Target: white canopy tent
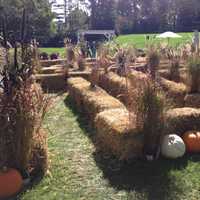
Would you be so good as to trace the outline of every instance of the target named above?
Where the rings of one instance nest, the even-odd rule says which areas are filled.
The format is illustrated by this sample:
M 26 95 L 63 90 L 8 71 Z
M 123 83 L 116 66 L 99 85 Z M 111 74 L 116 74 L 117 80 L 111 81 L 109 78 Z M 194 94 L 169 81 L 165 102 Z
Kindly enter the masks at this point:
M 168 39 L 168 45 L 169 43 L 170 38 L 182 38 L 182 36 L 176 33 L 172 32 L 168 32 L 170 31 L 166 32 L 165 32 L 156 36 L 156 38 L 164 39 Z
M 182 38 L 182 36 L 173 32 L 164 32 L 164 33 L 157 35 L 156 38 L 168 38 L 166 39 L 171 38 Z

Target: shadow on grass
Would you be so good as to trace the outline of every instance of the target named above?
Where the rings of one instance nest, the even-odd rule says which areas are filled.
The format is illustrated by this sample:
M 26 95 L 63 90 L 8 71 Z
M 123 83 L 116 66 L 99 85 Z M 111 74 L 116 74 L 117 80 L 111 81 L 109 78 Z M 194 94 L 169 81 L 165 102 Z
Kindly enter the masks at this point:
M 100 152 L 96 151 L 93 155 L 95 161 L 98 168 L 102 170 L 104 178 L 108 180 L 110 185 L 118 191 L 123 190 L 127 191 L 129 195 L 127 200 L 142 199 L 155 200 L 176 199 L 180 199 L 179 195 L 183 192 L 184 188 L 183 186 L 184 184 L 180 178 L 177 174 L 177 171 L 182 170 L 187 166 L 189 160 L 196 162 L 200 161 L 200 156 L 193 156 L 187 155 L 181 159 L 171 160 L 164 159 L 162 158 L 158 160 L 153 162 L 149 162 L 141 160 L 137 160 L 130 162 L 121 162 L 114 158 L 107 156 L 107 157 Z M 95 131 L 87 124 L 89 124 L 83 113 L 81 114 L 73 104 L 73 103 L 68 96 L 65 100 L 66 107 L 67 105 L 77 117 L 77 121 L 80 125 L 86 135 L 95 143 Z M 137 198 L 135 195 L 136 193 L 140 195 Z

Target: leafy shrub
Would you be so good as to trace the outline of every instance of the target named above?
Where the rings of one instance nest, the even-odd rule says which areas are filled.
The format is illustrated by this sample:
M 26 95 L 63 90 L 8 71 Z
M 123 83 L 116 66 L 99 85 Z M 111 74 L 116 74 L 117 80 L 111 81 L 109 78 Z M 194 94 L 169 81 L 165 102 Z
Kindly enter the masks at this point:
M 40 54 L 40 59 L 43 60 L 48 60 L 49 58 L 49 57 L 48 53 L 44 52 L 43 52 L 41 53 Z
M 52 53 L 51 55 L 50 53 L 50 58 L 51 60 L 55 60 L 59 58 L 59 53 Z
M 2 67 L 3 69 L 0 78 L 1 85 L 2 90 L 0 96 L 0 164 L 0 168 L 7 167 L 13 167 L 23 171 L 28 169 L 30 160 L 32 156 L 33 148 L 34 138 L 39 138 L 41 125 L 49 104 L 49 98 L 44 95 L 40 87 L 35 82 L 34 75 L 33 77 L 34 69 L 32 59 L 33 57 L 32 46 L 22 42 L 19 49 L 19 44 L 15 45 L 14 56 L 9 56 L 9 52 L 7 48 L 5 48 L 5 63 Z M 23 15 L 22 30 L 24 30 L 24 11 Z M 6 44 L 6 39 L 5 30 L 4 31 L 4 39 Z M 21 41 L 25 41 L 23 37 Z

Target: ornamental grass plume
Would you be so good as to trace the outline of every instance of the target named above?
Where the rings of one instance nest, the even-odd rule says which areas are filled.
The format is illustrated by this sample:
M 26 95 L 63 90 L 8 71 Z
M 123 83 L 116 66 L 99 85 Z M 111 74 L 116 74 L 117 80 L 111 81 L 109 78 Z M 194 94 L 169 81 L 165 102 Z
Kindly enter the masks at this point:
M 78 55 L 76 57 L 76 61 L 78 68 L 79 71 L 84 71 L 86 68 L 86 61 L 84 56 L 80 53 L 78 53 Z
M 126 75 L 126 70 L 128 69 L 125 69 L 131 65 L 131 64 L 135 62 L 136 56 L 136 51 L 134 47 L 132 46 L 126 46 L 124 47 L 120 47 L 118 50 L 118 51 L 115 56 L 117 65 L 118 67 L 118 74 L 122 76 L 125 75 Z
M 68 39 L 66 39 L 64 40 L 66 52 L 67 66 L 67 67 L 72 68 L 74 67 L 74 63 L 76 58 L 75 51 L 75 49 L 72 44 L 70 40 Z
M 181 56 L 182 58 L 181 53 L 181 49 L 177 48 L 169 48 L 167 52 L 167 56 L 170 61 L 171 61 L 171 65 L 169 69 L 169 76 L 170 80 L 172 80 L 178 82 L 180 81 L 180 68 Z
M 19 45 L 15 45 L 13 58 L 10 60 L 8 55 L 9 51 L 5 45 L 6 56 L 6 62 L 0 75 L 0 79 L 2 91 L 0 95 L 0 164 L 0 168 L 6 167 L 10 168 L 11 167 L 21 170 L 21 171 L 28 170 L 29 164 L 32 156 L 34 140 L 39 134 L 42 124 L 45 115 L 50 101 L 48 97 L 44 95 L 39 85 L 36 84 L 33 74 L 34 72 L 34 67 L 32 64 L 32 53 L 30 45 L 24 42 L 25 32 L 25 9 L 23 13 L 21 40 L 20 49 L 19 51 Z M 4 28 L 4 39 L 6 44 L 7 37 L 5 27 Z
M 200 92 L 200 85 L 199 87 L 200 83 L 200 59 L 198 55 L 194 54 L 195 55 L 190 56 L 188 60 L 188 76 L 189 82 L 188 80 L 189 86 L 189 92 L 192 93 L 196 93 Z
M 159 66 L 160 60 L 160 56 L 159 49 L 158 47 L 154 45 L 150 45 L 148 49 L 147 55 L 148 59 L 147 57 L 147 63 L 149 71 L 150 74 L 153 80 L 155 80 L 157 71 Z
M 110 65 L 111 67 L 111 63 L 112 57 L 108 54 L 110 54 L 109 46 L 104 44 L 103 44 L 98 48 L 97 52 L 98 50 L 98 57 L 97 59 L 99 64 L 101 68 L 103 68 L 105 73 L 108 73 L 109 71 Z
M 145 155 L 149 155 L 155 157 L 157 153 L 159 150 L 160 140 L 163 133 L 164 119 L 165 103 L 164 105 L 165 99 L 163 95 L 163 94 L 154 81 L 150 78 L 148 78 L 145 82 L 143 86 L 142 90 L 138 91 L 138 95 L 136 101 L 137 101 L 136 108 L 136 121 L 138 130 L 143 134 L 144 138 L 144 153 Z

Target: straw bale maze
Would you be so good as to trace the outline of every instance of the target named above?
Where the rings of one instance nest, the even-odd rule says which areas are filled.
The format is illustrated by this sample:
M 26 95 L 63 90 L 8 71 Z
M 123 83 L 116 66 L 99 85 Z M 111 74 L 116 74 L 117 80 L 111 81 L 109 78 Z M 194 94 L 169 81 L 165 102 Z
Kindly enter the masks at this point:
M 72 102 L 83 117 L 87 118 L 89 123 L 95 130 L 95 146 L 103 153 L 109 153 L 115 156 L 121 160 L 128 160 L 134 158 L 138 158 L 142 156 L 144 147 L 144 135 L 138 129 L 136 121 L 137 117 L 134 108 L 133 103 L 136 96 L 143 88 L 145 80 L 148 79 L 147 67 L 147 63 L 146 59 L 137 58 L 136 62 L 130 67 L 126 76 L 119 76 L 116 72 L 116 68 L 112 67 L 110 71 L 106 72 L 101 68 L 96 71 L 95 82 L 96 86 L 91 87 L 92 73 L 92 69 L 95 65 L 95 59 L 86 59 L 86 69 L 82 71 L 76 70 L 72 68 L 65 68 L 66 60 L 48 61 L 41 61 L 41 67 L 40 74 L 36 75 L 38 81 L 46 91 L 50 91 L 58 92 L 62 90 L 67 91 Z M 169 101 L 171 105 L 165 112 L 164 119 L 164 134 L 168 134 L 173 133 L 181 136 L 186 131 L 195 129 L 200 130 L 200 88 L 194 93 L 189 93 L 187 83 L 187 72 L 185 67 L 185 63 L 181 63 L 179 80 L 170 76 L 168 60 L 161 60 L 157 74 L 156 81 L 166 96 L 166 101 Z

